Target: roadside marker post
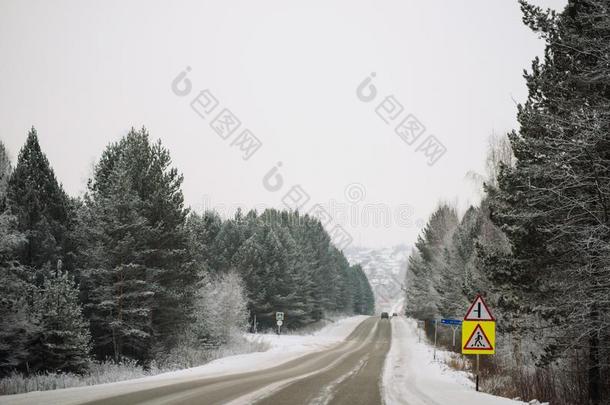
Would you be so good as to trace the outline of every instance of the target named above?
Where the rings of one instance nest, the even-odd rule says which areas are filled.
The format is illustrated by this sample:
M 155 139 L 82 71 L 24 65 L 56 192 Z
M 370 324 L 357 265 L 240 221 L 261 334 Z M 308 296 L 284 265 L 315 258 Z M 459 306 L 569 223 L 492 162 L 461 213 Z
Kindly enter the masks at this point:
M 438 323 L 436 319 L 432 321 L 435 323 L 434 337 L 434 349 L 433 360 L 436 360 L 436 355 L 437 337 L 437 333 Z
M 476 390 L 479 391 L 479 385 L 480 355 L 491 355 L 495 354 L 495 339 L 496 321 L 481 295 L 477 295 L 467 311 L 462 324 L 462 354 L 476 354 L 476 370 L 475 374 L 476 386 Z
M 282 334 L 281 333 L 281 326 L 283 325 L 283 321 L 279 320 L 277 321 L 276 321 L 278 329 L 278 335 Z
M 276 317 L 277 331 L 278 335 L 281 335 L 281 327 L 283 324 L 284 317 L 284 313 L 282 312 L 276 312 Z

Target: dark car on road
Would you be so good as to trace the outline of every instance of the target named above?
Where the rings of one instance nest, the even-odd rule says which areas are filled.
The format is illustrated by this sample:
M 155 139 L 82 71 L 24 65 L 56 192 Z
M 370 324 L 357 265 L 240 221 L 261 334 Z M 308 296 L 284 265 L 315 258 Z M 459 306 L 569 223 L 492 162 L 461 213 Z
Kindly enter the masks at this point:
M 389 314 L 386 312 L 382 312 L 381 315 L 381 319 L 389 319 Z

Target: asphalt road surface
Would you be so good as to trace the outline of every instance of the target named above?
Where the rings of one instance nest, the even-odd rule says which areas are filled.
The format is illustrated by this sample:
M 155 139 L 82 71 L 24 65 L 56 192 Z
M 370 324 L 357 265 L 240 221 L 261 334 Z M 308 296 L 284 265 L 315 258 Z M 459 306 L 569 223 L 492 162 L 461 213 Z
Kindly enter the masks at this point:
M 372 317 L 365 320 L 350 334 L 346 340 L 330 349 L 306 355 L 275 367 L 251 372 L 197 380 L 126 393 L 113 396 L 111 392 L 105 398 L 85 403 L 98 405 L 165 404 L 196 404 L 200 405 L 227 404 L 295 405 L 300 404 L 321 404 L 371 405 L 382 404 L 380 385 L 384 360 L 391 344 L 391 326 L 389 320 Z

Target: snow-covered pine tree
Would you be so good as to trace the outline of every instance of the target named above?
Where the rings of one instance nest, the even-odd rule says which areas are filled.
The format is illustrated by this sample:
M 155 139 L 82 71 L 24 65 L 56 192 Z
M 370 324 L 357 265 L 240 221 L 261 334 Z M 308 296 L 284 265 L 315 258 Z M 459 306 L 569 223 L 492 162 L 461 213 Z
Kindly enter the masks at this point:
M 492 200 L 492 218 L 508 234 L 514 255 L 511 265 L 500 270 L 521 294 L 521 305 L 536 311 L 546 326 L 547 355 L 542 360 L 550 360 L 574 351 L 568 349 L 584 348 L 588 352 L 587 373 L 590 404 L 602 404 L 602 386 L 610 381 L 603 365 L 610 346 L 610 323 L 606 314 L 610 312 L 607 287 L 610 283 L 610 183 L 610 88 L 608 58 L 610 51 L 610 3 L 602 0 L 569 1 L 564 11 L 558 14 L 521 2 L 525 23 L 546 41 L 544 60 L 535 59 L 530 72 L 525 74 L 529 92 L 527 102 L 519 107 L 518 117 L 520 130 L 511 134 L 510 139 L 517 161 L 515 167 L 504 167 L 498 179 L 498 189 L 490 188 Z
M 79 300 L 79 290 L 72 276 L 65 271 L 61 270 L 61 261 L 56 271 L 47 271 L 43 284 L 34 295 L 33 308 L 40 326 L 39 336 L 33 347 L 30 348 L 31 368 L 37 370 L 46 370 L 64 372 L 85 372 L 89 363 L 90 338 L 88 321 L 84 318 Z
M 5 374 L 13 370 L 27 371 L 28 366 L 26 364 L 30 355 L 30 346 L 38 331 L 38 326 L 31 314 L 30 306 L 32 294 L 34 290 L 34 280 L 31 273 L 14 259 L 17 254 L 17 248 L 26 241 L 22 234 L 16 231 L 16 221 L 7 211 L 0 213 L 0 375 Z
M 321 264 L 323 252 L 328 252 L 330 240 L 321 231 L 321 225 L 319 221 L 307 215 L 303 216 L 293 217 L 293 219 L 289 224 L 292 236 L 295 240 L 298 252 L 301 257 L 302 269 L 304 273 L 303 277 L 307 279 L 307 290 L 303 291 L 308 303 L 309 311 L 309 316 L 313 322 L 322 319 L 326 308 L 324 307 L 323 292 L 321 286 L 322 281 Z
M 153 231 L 147 221 L 139 212 L 141 201 L 134 191 L 127 170 L 128 163 L 121 157 L 109 175 L 110 180 L 105 194 L 97 194 L 95 200 L 86 195 L 87 210 L 83 211 L 82 225 L 85 238 L 88 242 L 84 269 L 82 273 L 82 287 L 86 297 L 86 312 L 91 321 L 94 351 L 99 359 L 110 357 L 119 362 L 125 357 L 146 361 L 151 359 L 153 301 L 156 287 L 152 281 L 145 260 L 149 244 L 149 238 Z
M 72 206 L 70 200 L 57 180 L 45 154 L 41 151 L 36 131 L 33 127 L 28 134 L 26 142 L 19 154 L 17 164 L 9 180 L 7 192 L 11 214 L 17 218 L 17 229 L 25 235 L 26 241 L 19 250 L 19 260 L 21 264 L 40 270 L 47 262 L 51 267 L 55 267 L 59 259 L 64 259 L 66 254 L 66 247 L 69 237 L 72 211 Z
M 297 224 L 300 219 L 298 212 L 289 212 L 285 211 L 280 214 L 283 219 L 281 223 L 275 222 L 277 227 L 281 227 L 280 239 L 283 247 L 286 253 L 287 269 L 289 273 L 285 282 L 291 283 L 292 294 L 286 304 L 286 324 L 288 327 L 295 328 L 310 324 L 313 320 L 313 306 L 311 298 L 313 289 L 315 288 L 313 281 L 310 276 L 307 261 L 297 242 L 293 236 L 294 228 L 291 224 Z M 261 220 L 265 221 L 264 216 L 271 210 L 266 210 Z
M 330 252 L 332 246 L 330 238 L 320 222 L 316 220 L 313 220 L 305 230 L 307 238 L 311 248 L 312 278 L 315 284 L 315 291 L 314 304 L 317 308 L 317 315 L 322 317 L 326 311 L 330 311 L 334 309 L 335 290 L 337 281 L 332 265 Z
M 352 292 L 353 312 L 356 314 L 373 315 L 375 308 L 375 301 L 373 291 L 363 270 L 360 265 L 354 265 L 349 268 L 350 278 L 351 278 Z
M 351 297 L 351 293 L 349 290 L 349 276 L 348 272 L 350 267 L 349 263 L 343 254 L 335 246 L 330 246 L 328 253 L 328 259 L 330 265 L 328 269 L 333 280 L 332 289 L 327 289 L 328 293 L 333 296 L 332 304 L 329 310 L 333 312 L 350 312 L 354 305 L 350 305 Z
M 407 314 L 420 319 L 426 319 L 438 317 L 441 313 L 441 295 L 444 290 L 442 275 L 447 269 L 447 263 L 448 247 L 451 243 L 451 239 L 458 225 L 458 217 L 455 209 L 446 204 L 441 204 L 432 214 L 416 243 L 414 252 L 410 255 L 406 277 L 406 298 Z
M 464 311 L 472 297 L 478 293 L 486 293 L 484 286 L 472 286 L 473 275 L 478 272 L 475 266 L 475 244 L 478 236 L 480 209 L 471 206 L 465 213 L 448 244 L 445 251 L 444 266 L 442 270 L 439 288 L 441 313 L 445 316 L 458 317 L 462 316 Z
M 244 279 L 248 293 L 250 315 L 263 327 L 271 327 L 275 325 L 274 313 L 279 310 L 286 314 L 285 322 L 288 327 L 298 327 L 322 319 L 326 312 L 352 313 L 355 307 L 354 301 L 360 290 L 364 291 L 363 311 L 372 312 L 374 307 L 372 291 L 364 273 L 357 277 L 342 252 L 331 245 L 330 238 L 317 219 L 307 216 L 300 216 L 298 212 L 267 210 L 259 216 L 251 210 L 245 217 L 239 211 L 234 218 L 224 223 L 214 242 L 216 251 L 228 256 L 217 261 L 230 263 Z
M 414 248 L 408 259 L 408 265 L 405 280 L 405 300 L 406 304 L 405 313 L 410 316 L 417 319 L 433 319 L 436 315 L 434 304 L 432 300 L 433 294 L 432 280 L 429 273 L 428 267 L 423 259 L 420 251 L 416 248 Z
M 218 272 L 226 272 L 234 268 L 234 256 L 241 247 L 252 235 L 256 226 L 256 221 L 251 218 L 248 220 L 245 219 L 240 208 L 233 218 L 223 222 L 222 225 L 215 238 L 210 265 L 211 268 Z
M 189 255 L 199 268 L 201 273 L 218 272 L 219 266 L 216 264 L 218 257 L 216 250 L 218 244 L 217 239 L 219 233 L 223 225 L 222 220 L 216 212 L 212 211 L 207 211 L 202 214 L 191 212 L 187 220 L 186 227 L 188 232 L 189 240 L 188 246 L 190 251 Z
M 0 377 L 14 370 L 27 371 L 27 361 L 30 356 L 30 346 L 38 331 L 38 326 L 32 319 L 30 308 L 30 298 L 34 288 L 30 272 L 16 260 L 18 249 L 25 241 L 24 235 L 16 230 L 17 224 L 16 219 L 7 209 L 7 190 L 8 182 L 11 172 L 11 163 L 5 147 L 0 140 Z
M 285 308 L 285 300 L 289 298 L 293 286 L 285 283 L 287 268 L 287 260 L 277 233 L 269 224 L 259 223 L 256 231 L 239 249 L 233 258 L 233 265 L 244 279 L 247 288 L 249 299 L 249 310 L 252 317 L 256 314 L 258 324 L 264 327 L 273 327 L 275 323 L 275 312 Z
M 151 301 L 152 344 L 154 351 L 164 351 L 175 343 L 177 339 L 191 319 L 191 314 L 198 275 L 196 266 L 188 258 L 188 236 L 185 223 L 188 212 L 184 207 L 183 195 L 181 190 L 182 176 L 172 167 L 169 152 L 159 142 L 151 144 L 147 131 L 143 129 L 139 131 L 133 129 L 118 142 L 109 145 L 100 158 L 88 187 L 91 200 L 95 202 L 111 195 L 116 179 L 115 173 L 119 165 L 123 165 L 133 194 L 137 199 L 134 215 L 142 218 L 149 231 L 136 237 L 144 243 L 137 259 L 138 271 L 145 271 L 150 290 L 154 292 L 154 297 Z M 104 255 L 115 242 L 111 240 L 98 248 L 97 254 Z M 129 264 L 121 263 L 116 266 Z M 132 265 L 131 271 L 135 271 Z

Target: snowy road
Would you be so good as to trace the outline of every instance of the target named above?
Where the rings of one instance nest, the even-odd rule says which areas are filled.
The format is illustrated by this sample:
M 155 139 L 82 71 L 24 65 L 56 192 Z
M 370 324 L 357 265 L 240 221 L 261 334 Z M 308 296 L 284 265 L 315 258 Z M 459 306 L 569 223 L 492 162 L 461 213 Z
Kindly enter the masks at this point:
M 375 317 L 355 317 L 342 320 L 311 336 L 285 336 L 261 335 L 275 347 L 267 352 L 228 357 L 197 368 L 136 380 L 96 386 L 0 397 L 0 404 L 26 405 L 31 404 L 97 404 L 101 405 L 128 404 L 258 404 L 262 405 L 301 404 L 319 405 L 326 404 L 375 405 L 379 404 L 432 405 L 458 404 L 479 405 L 514 405 L 523 403 L 475 392 L 470 381 L 463 374 L 451 370 L 437 362 L 433 362 L 430 345 L 418 342 L 415 321 L 400 317 L 385 321 Z
M 364 319 L 358 318 L 345 322 L 352 332 L 338 344 L 299 356 L 275 366 L 267 367 L 250 368 L 245 355 L 242 370 L 253 371 L 227 374 L 222 372 L 204 376 L 189 375 L 188 371 L 176 373 L 169 377 L 156 376 L 139 381 L 110 384 L 106 386 L 87 387 L 4 397 L 0 397 L 0 403 L 21 404 L 206 404 L 243 404 L 250 403 L 273 404 L 330 404 L 335 403 L 381 405 L 380 379 L 384 358 L 390 346 L 391 327 L 389 320 L 379 320 L 376 316 Z M 275 359 L 290 358 L 289 350 L 286 357 L 274 352 Z M 201 371 L 205 375 L 206 366 L 202 366 Z M 353 393 L 359 393 L 359 398 L 353 398 Z M 258 355 L 259 361 L 265 354 Z
M 344 344 L 321 352 L 310 354 L 269 369 L 164 386 L 115 396 L 110 395 L 97 401 L 86 402 L 91 405 L 148 404 L 239 404 L 250 403 L 271 404 L 330 403 L 381 405 L 381 399 L 378 382 L 386 352 L 390 345 L 390 325 L 388 321 L 381 321 L 376 318 L 369 318 L 360 324 L 349 336 Z M 361 387 L 371 391 L 362 390 L 362 402 L 342 399 L 355 387 L 354 379 L 370 367 L 376 367 L 377 378 Z M 382 352 L 380 358 L 368 365 L 368 359 L 373 360 L 373 354 L 385 336 L 385 348 L 381 347 Z M 361 364 L 360 370 L 354 368 Z M 345 376 L 344 382 L 338 380 Z

